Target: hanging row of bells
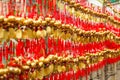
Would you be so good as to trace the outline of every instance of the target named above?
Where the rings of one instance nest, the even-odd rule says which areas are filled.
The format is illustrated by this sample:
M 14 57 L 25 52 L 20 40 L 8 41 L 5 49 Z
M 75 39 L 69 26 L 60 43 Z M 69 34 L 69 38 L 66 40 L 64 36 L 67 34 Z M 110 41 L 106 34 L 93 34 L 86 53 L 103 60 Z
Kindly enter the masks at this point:
M 94 31 L 86 31 L 79 29 L 75 26 L 74 26 L 71 24 L 64 24 L 59 21 L 58 21 L 53 18 L 47 17 L 44 19 L 40 18 L 37 20 L 29 19 L 31 18 L 26 19 L 18 17 L 10 16 L 7 18 L 2 17 L 4 16 L 0 16 L 0 22 L 1 24 L 5 24 L 6 23 L 7 25 L 1 25 L 0 30 L 0 41 L 4 40 L 8 40 L 12 38 L 15 39 L 25 39 L 42 38 L 40 37 L 45 38 L 46 36 L 53 37 L 56 39 L 61 38 L 65 40 L 71 40 L 75 42 L 85 43 L 92 42 L 98 42 L 108 40 L 112 40 L 116 42 L 116 43 L 120 43 L 120 38 L 118 37 L 114 34 L 109 31 L 102 31 L 98 32 Z M 12 27 L 11 25 L 12 23 Z M 5 27 L 7 26 L 7 28 Z
M 8 40 L 12 38 L 17 39 L 28 39 L 39 38 L 43 37 L 44 38 L 47 36 L 53 37 L 57 39 L 57 38 L 61 38 L 65 40 L 71 40 L 76 42 L 85 43 L 94 42 L 99 41 L 97 42 L 108 40 L 112 40 L 118 43 L 120 43 L 120 38 L 118 37 L 114 34 L 109 31 L 103 31 L 99 32 L 93 31 L 84 31 L 79 29 L 75 26 L 71 24 L 64 24 L 59 21 L 58 21 L 53 18 L 48 17 L 44 18 L 44 19 L 40 17 L 38 20 L 34 19 L 26 18 L 28 19 L 12 16 L 10 16 L 7 18 L 0 16 L 0 41 L 4 40 Z M 29 75 L 29 79 L 34 79 L 39 78 L 37 79 L 42 79 L 47 76 L 51 75 L 53 73 L 57 73 L 66 72 L 72 69 L 76 72 L 80 69 L 85 69 L 89 66 L 91 66 L 100 62 L 106 59 L 110 59 L 112 58 L 114 59 L 120 56 L 120 51 L 118 50 L 105 50 L 94 54 L 90 53 L 87 53 L 83 56 L 74 57 L 70 55 L 69 55 L 66 57 L 64 56 L 50 55 L 47 57 L 46 58 L 42 57 L 38 59 L 31 60 L 27 59 L 24 58 L 26 57 L 16 57 L 11 60 L 10 61 L 7 65 L 2 68 L 0 68 L 0 78 L 3 79 L 7 78 L 7 76 L 12 74 L 15 75 L 23 74 L 27 71 Z M 95 16 L 100 17 L 107 19 L 118 24 L 120 24 L 111 17 L 105 14 L 97 13 L 87 9 L 85 9 L 78 4 L 73 1 L 67 0 L 63 0 L 68 3 L 69 3 L 70 7 L 74 7 L 76 11 L 77 10 L 80 10 L 79 9 L 85 13 L 88 13 L 84 15 L 91 14 Z M 75 14 L 75 15 L 80 17 L 81 13 L 79 14 L 78 15 L 79 12 Z M 89 18 L 89 16 L 85 18 L 85 19 Z
M 120 11 L 119 13 L 115 8 L 111 7 L 113 6 L 109 3 L 106 5 L 111 8 L 115 14 L 116 14 L 120 15 Z
M 53 73 L 57 73 L 66 72 L 70 70 L 71 69 L 73 69 L 76 73 L 80 68 L 80 70 L 85 69 L 88 67 L 98 63 L 106 59 L 112 58 L 116 58 L 120 56 L 120 51 L 118 50 L 114 51 L 116 50 L 107 50 L 106 48 L 106 50 L 99 52 L 95 54 L 90 53 L 85 55 L 86 56 L 82 56 L 74 57 L 70 55 L 69 55 L 65 57 L 65 56 L 49 55 L 49 56 L 45 58 L 43 57 L 38 58 L 40 59 L 29 60 L 28 58 L 28 60 L 23 57 L 14 57 L 7 65 L 7 67 L 1 68 L 0 71 L 0 78 L 3 79 L 7 77 L 7 75 L 13 74 L 14 76 L 14 74 L 18 75 L 20 74 L 24 74 L 25 70 L 26 71 L 31 74 L 29 74 L 29 79 L 34 79 L 38 78 L 39 79 L 43 79 L 43 77 L 50 75 Z M 35 71 L 30 72 L 31 69 Z
M 59 1 L 59 5 L 58 6 L 60 8 L 62 7 L 60 6 L 59 6 L 60 5 L 64 6 L 67 2 L 67 5 L 66 10 L 71 14 L 76 16 L 74 17 L 77 17 L 83 20 L 86 20 L 92 22 L 90 21 L 95 22 L 109 22 L 110 24 L 117 25 L 117 28 L 119 24 L 120 26 L 120 22 L 119 21 L 114 19 L 114 17 L 109 15 L 108 13 L 100 13 L 96 11 L 91 10 L 87 8 L 82 7 L 80 4 L 81 3 L 76 3 L 75 1 L 71 0 L 61 0 L 63 1 Z

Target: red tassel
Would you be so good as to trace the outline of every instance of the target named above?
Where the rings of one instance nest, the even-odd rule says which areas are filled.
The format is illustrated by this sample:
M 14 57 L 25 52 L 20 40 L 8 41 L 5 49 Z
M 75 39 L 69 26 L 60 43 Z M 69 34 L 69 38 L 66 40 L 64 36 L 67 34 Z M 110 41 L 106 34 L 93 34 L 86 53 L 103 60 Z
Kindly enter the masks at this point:
M 2 53 L 3 55 L 2 51 L 2 47 L 0 47 L 0 65 L 2 62 L 2 55 L 3 57 Z

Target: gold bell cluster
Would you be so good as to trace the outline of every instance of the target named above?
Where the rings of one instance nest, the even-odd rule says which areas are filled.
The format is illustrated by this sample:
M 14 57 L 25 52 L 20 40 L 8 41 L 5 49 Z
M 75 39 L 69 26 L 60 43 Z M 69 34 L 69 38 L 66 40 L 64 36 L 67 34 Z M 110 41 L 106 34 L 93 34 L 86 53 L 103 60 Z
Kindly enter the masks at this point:
M 6 16 L 0 16 L 0 80 L 77 80 L 84 77 L 88 76 L 94 72 L 99 70 L 103 68 L 107 65 L 110 64 L 114 64 L 120 61 L 120 30 L 119 28 L 120 22 L 113 17 L 106 13 L 100 13 L 84 7 L 79 4 L 81 3 L 78 3 L 72 0 L 57 0 L 56 4 L 58 12 L 57 15 L 40 16 L 38 17 L 33 18 L 25 17 L 27 18 L 12 16 L 4 17 Z M 99 29 L 95 28 L 98 27 Z M 66 10 L 65 12 L 63 11 Z
M 52 37 L 56 39 L 60 38 L 64 40 L 69 40 L 69 39 L 74 42 L 83 43 L 85 44 L 91 42 L 99 42 L 107 40 L 111 40 L 116 42 L 116 43 L 120 43 L 120 42 L 119 42 L 120 38 L 118 37 L 113 33 L 109 31 L 101 31 L 97 32 L 93 30 L 89 31 L 85 31 L 81 29 L 78 29 L 77 26 L 72 25 L 74 24 L 65 24 L 60 22 L 62 21 L 56 20 L 53 18 L 48 17 L 44 18 L 45 19 L 40 18 L 36 20 L 29 18 L 27 19 L 19 17 L 11 16 L 10 16 L 7 18 L 6 18 L 2 16 L 0 16 L 0 20 L 1 24 L 0 29 L 0 41 L 4 40 L 8 40 L 7 41 L 13 38 L 16 39 L 27 39 L 42 38 L 40 37 L 45 38 L 47 36 Z
M 65 57 L 65 56 L 50 55 L 47 57 L 46 58 L 42 57 L 38 59 L 30 60 L 23 57 L 14 57 L 6 66 L 6 67 L 0 69 L 0 79 L 5 79 L 9 77 L 10 77 L 11 80 L 12 76 L 11 78 L 10 75 L 14 75 L 17 77 L 13 79 L 19 79 L 18 76 L 27 74 L 28 75 L 27 79 L 38 79 L 42 80 L 45 77 L 50 77 L 50 75 L 57 74 L 55 73 L 59 74 L 63 72 L 69 72 L 71 69 L 75 72 L 73 73 L 77 73 L 78 70 L 87 70 L 84 72 L 88 72 L 87 71 L 90 66 L 91 68 L 96 66 L 97 65 L 96 69 L 97 71 L 99 67 L 100 68 L 106 64 L 108 63 L 106 62 L 108 61 L 104 62 L 105 60 L 109 60 L 110 59 L 115 61 L 115 57 L 117 59 L 119 56 L 120 58 L 120 51 L 118 50 L 114 51 L 116 50 L 110 50 L 106 49 L 106 50 L 96 53 L 97 54 L 91 53 L 87 53 L 86 55 L 82 56 L 72 57 L 74 56 L 69 55 Z
M 114 17 L 115 16 L 112 16 L 106 12 L 105 14 L 103 11 L 103 13 L 95 11 L 85 7 L 81 6 L 81 4 L 74 1 L 68 0 L 59 0 L 58 3 L 58 8 L 63 9 L 61 10 L 65 9 L 60 6 L 65 6 L 66 9 L 69 14 L 77 18 L 80 18 L 82 20 L 86 20 L 84 21 L 98 23 L 103 22 L 108 23 L 116 27 L 119 27 L 120 23 L 118 19 L 117 21 Z M 106 5 L 109 6 L 111 9 L 111 5 L 109 4 Z M 116 10 L 115 10 L 112 8 L 115 13 L 117 13 Z

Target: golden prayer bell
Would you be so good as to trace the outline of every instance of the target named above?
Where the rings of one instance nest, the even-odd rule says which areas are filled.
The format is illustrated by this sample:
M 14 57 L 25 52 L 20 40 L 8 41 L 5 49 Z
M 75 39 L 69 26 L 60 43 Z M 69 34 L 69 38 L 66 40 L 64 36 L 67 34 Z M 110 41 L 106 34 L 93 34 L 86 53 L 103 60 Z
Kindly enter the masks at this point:
M 55 23 L 55 19 L 53 17 L 50 22 L 50 24 L 54 25 L 53 24 Z
M 29 60 L 25 63 L 28 65 L 32 64 L 31 63 L 31 61 Z
M 39 65 L 40 67 L 43 66 L 43 62 L 39 62 Z
M 21 17 L 17 17 L 15 18 L 17 23 L 22 24 L 23 24 L 23 23 L 25 19 Z
M 44 59 L 44 63 L 48 63 L 50 60 L 51 59 L 48 58 Z
M 21 39 L 22 37 L 22 32 L 19 28 L 16 32 L 16 37 L 17 39 Z
M 24 25 L 28 25 L 33 23 L 33 19 L 27 19 L 24 21 Z
M 8 21 L 12 22 L 16 20 L 16 17 L 14 16 L 9 16 L 8 19 Z
M 4 20 L 4 16 L 0 16 L 0 22 L 3 22 Z
M 43 37 L 42 36 L 42 31 L 38 30 L 37 30 L 36 34 L 37 38 Z
M 51 32 L 51 27 L 48 26 L 46 29 L 46 31 L 49 35 Z
M 61 27 L 62 23 L 61 25 L 61 21 L 57 21 L 53 24 L 56 25 L 54 26 Z
M 51 19 L 52 18 L 49 17 L 45 18 L 45 21 L 49 22 Z
M 33 22 L 35 26 L 39 26 L 40 25 L 42 21 L 38 20 L 37 21 L 33 21 Z
M 0 39 L 4 37 L 4 31 L 6 31 L 2 28 L 0 28 Z
M 45 21 L 43 21 L 41 22 L 43 26 L 47 24 L 47 22 Z
M 34 62 L 32 62 L 31 65 L 33 68 L 36 67 L 36 63 Z
M 0 75 L 3 75 L 5 73 L 4 70 L 5 69 L 0 69 Z
M 22 71 L 18 68 L 14 68 L 14 71 L 12 71 L 16 74 L 20 74 L 21 72 Z
M 30 69 L 30 67 L 26 65 L 27 66 L 22 66 L 23 71 L 24 70 L 26 70 Z
M 73 1 L 70 1 L 71 6 L 72 5 L 75 4 L 75 1 L 71 0 Z

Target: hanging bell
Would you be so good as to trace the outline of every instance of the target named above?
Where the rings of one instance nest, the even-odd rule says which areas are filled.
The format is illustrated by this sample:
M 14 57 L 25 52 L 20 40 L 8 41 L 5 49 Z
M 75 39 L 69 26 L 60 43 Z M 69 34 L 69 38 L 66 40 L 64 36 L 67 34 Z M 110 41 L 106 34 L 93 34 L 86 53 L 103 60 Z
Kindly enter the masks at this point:
M 0 16 L 0 22 L 3 22 L 5 17 L 4 16 Z

